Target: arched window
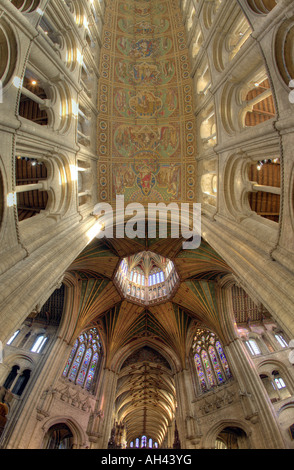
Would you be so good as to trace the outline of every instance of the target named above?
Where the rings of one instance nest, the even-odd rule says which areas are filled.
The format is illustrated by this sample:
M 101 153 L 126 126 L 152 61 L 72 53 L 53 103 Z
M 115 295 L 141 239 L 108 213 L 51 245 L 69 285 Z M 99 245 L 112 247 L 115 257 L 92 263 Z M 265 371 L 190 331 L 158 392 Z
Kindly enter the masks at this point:
M 99 337 L 96 328 L 91 328 L 88 332 L 81 334 L 76 341 L 71 351 L 63 372 L 63 376 L 68 378 L 71 381 L 89 391 L 91 391 L 99 361 L 99 356 L 101 356 L 101 346 Z
M 23 392 L 30 377 L 31 371 L 28 369 L 27 369 L 23 371 L 23 372 L 19 377 L 14 386 L 12 390 L 12 393 L 17 395 L 20 396 L 21 396 Z
M 255 340 L 251 339 L 250 338 L 247 342 L 246 340 L 246 344 L 250 352 L 253 356 L 261 354 L 261 352 Z
M 19 334 L 20 330 L 17 330 L 11 337 L 7 342 L 7 345 L 13 344 L 12 343 L 18 334 Z
M 223 383 L 232 376 L 227 360 L 220 342 L 217 338 L 215 334 L 207 330 L 198 329 L 194 338 L 194 341 L 192 349 L 199 385 L 201 392 L 204 392 L 214 387 Z
M 31 352 L 40 353 L 43 347 L 48 339 L 49 338 L 42 334 L 40 336 L 39 334 L 33 345 L 31 349 Z
M 282 335 L 280 334 L 275 334 L 275 338 L 278 342 L 282 348 L 284 348 L 288 347 L 288 345 L 286 341 Z
M 3 385 L 3 386 L 5 389 L 9 389 L 12 385 L 17 375 L 18 371 L 20 367 L 18 365 L 14 365 L 11 370 L 6 379 Z

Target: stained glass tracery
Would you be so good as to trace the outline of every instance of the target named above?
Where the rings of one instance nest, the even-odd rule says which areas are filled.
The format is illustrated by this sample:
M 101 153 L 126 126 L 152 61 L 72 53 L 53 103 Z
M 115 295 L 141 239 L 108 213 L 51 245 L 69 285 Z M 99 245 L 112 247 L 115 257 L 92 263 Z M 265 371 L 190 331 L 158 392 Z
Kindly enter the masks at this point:
M 80 334 L 72 349 L 62 375 L 76 384 L 81 386 L 90 392 L 93 381 L 99 360 L 99 356 L 101 351 L 101 346 L 98 334 L 96 328 L 91 328 L 88 333 Z
M 198 329 L 196 333 L 192 347 L 195 366 L 199 382 L 200 390 L 204 392 L 214 387 L 223 383 L 228 379 L 232 377 L 230 369 L 224 352 L 220 342 L 217 338 L 215 334 L 209 331 L 202 330 Z

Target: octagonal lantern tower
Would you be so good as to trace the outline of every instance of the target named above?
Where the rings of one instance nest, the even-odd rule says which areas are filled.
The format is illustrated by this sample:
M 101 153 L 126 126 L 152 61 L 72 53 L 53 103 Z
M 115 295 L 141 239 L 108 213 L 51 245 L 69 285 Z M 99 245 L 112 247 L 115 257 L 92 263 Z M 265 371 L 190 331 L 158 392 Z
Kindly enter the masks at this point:
M 148 251 L 143 251 L 122 260 L 114 276 L 114 283 L 121 294 L 129 301 L 143 305 L 151 305 L 163 302 L 169 299 L 175 292 L 179 285 L 179 277 L 172 261 L 155 253 Z

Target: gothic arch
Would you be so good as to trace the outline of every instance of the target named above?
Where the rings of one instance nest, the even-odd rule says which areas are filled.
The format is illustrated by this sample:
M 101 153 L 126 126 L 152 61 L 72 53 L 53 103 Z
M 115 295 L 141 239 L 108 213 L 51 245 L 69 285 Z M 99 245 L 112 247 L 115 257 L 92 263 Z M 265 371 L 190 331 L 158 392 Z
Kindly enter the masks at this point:
M 73 437 L 73 448 L 80 449 L 78 448 L 83 448 L 86 446 L 87 440 L 86 434 L 80 425 L 75 419 L 67 415 L 62 416 L 57 416 L 50 418 L 44 423 L 42 427 L 43 435 L 40 439 L 40 448 L 44 448 L 46 444 L 46 435 L 52 426 L 59 424 L 65 424 L 69 428 L 72 433 Z
M 226 428 L 235 428 L 239 429 L 245 433 L 248 443 L 248 448 L 253 448 L 251 440 L 251 436 L 252 432 L 250 428 L 247 423 L 243 422 L 243 420 L 227 419 L 223 419 L 217 423 L 212 426 L 203 440 L 203 444 L 202 447 L 206 449 L 215 449 L 215 442 L 219 434 Z

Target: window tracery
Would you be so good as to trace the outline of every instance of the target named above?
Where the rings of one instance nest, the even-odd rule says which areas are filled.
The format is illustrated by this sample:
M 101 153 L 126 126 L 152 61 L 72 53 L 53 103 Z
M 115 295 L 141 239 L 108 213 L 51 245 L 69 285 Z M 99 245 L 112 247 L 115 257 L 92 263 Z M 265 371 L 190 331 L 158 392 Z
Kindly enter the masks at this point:
M 141 448 L 152 448 L 157 449 L 158 447 L 158 442 L 157 442 L 151 438 L 149 438 L 145 435 L 138 437 L 130 442 L 129 447 L 138 449 Z
M 98 365 L 101 354 L 101 345 L 98 333 L 96 328 L 91 328 L 88 332 L 84 332 L 77 338 L 69 356 L 62 375 L 71 381 L 89 391 L 91 391 Z
M 202 392 L 206 392 L 214 387 L 222 384 L 232 377 L 232 375 L 227 360 L 221 344 L 214 333 L 207 330 L 198 329 L 194 338 L 194 342 L 192 348 L 195 365 L 200 388 Z

